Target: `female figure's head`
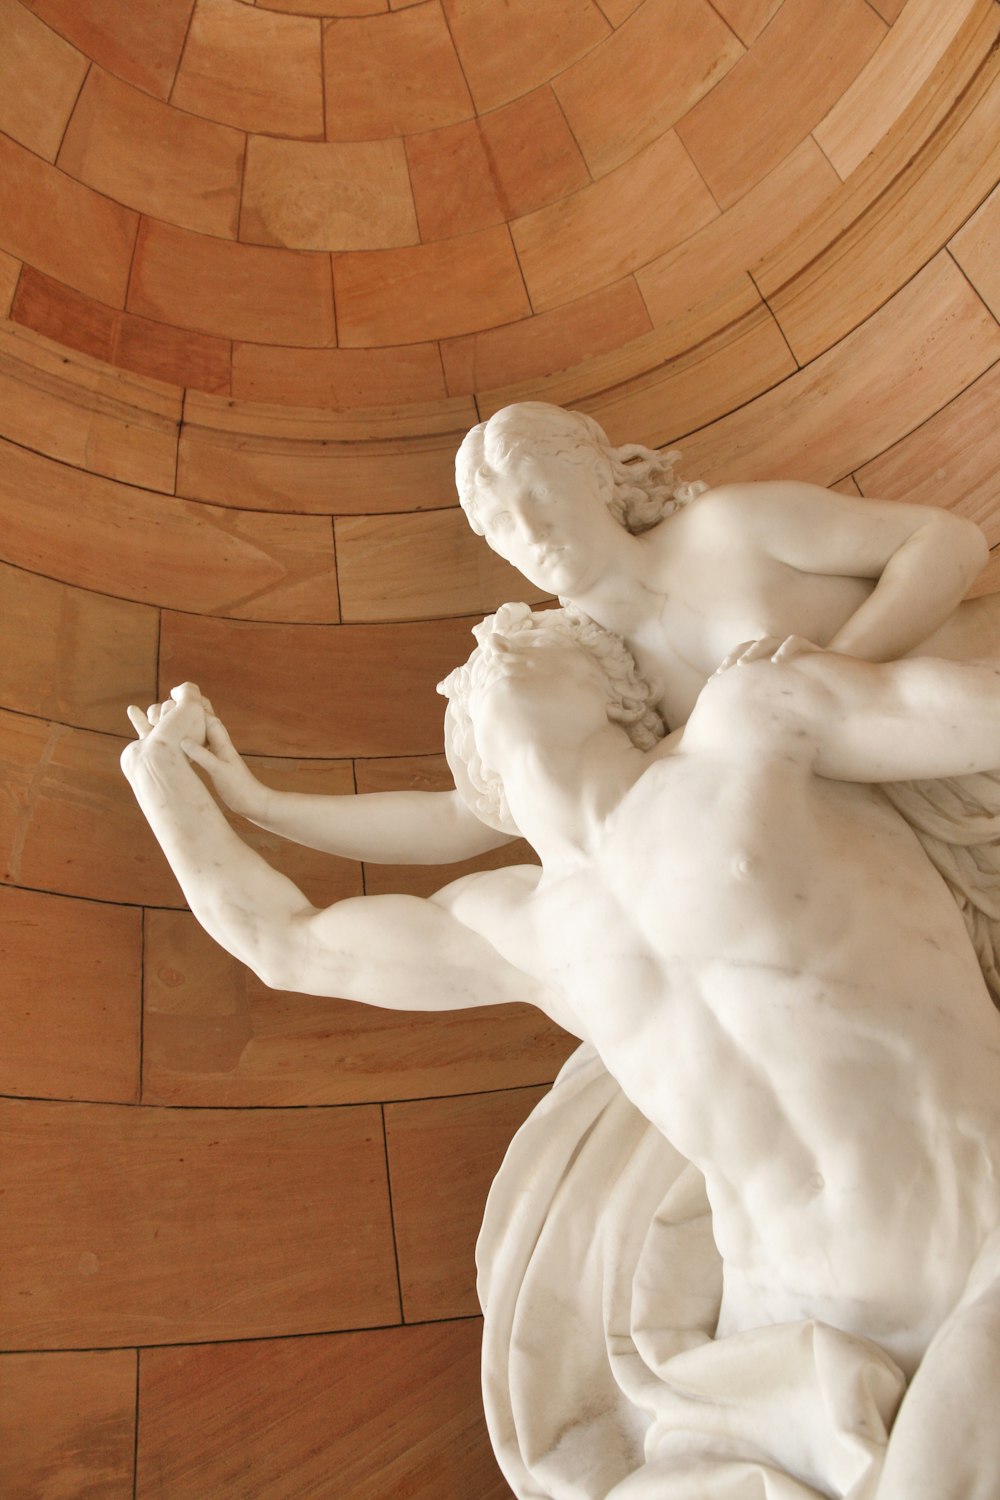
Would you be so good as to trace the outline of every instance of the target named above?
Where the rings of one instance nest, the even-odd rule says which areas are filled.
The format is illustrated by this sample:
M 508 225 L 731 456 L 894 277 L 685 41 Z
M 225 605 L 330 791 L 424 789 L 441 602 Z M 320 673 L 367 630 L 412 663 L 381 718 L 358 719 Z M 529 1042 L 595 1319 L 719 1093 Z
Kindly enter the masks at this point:
M 468 433 L 456 456 L 456 480 L 460 498 L 472 528 L 537 585 L 557 594 L 581 597 L 620 552 L 623 530 L 634 535 L 650 529 L 705 486 L 679 484 L 673 469 L 679 453 L 662 454 L 639 445 L 612 446 L 600 426 L 590 417 L 543 403 L 526 402 L 506 407 Z
M 437 688 L 449 700 L 445 718 L 445 751 L 460 794 L 480 820 L 501 831 L 517 834 L 500 773 L 490 762 L 490 696 L 496 711 L 493 715 L 506 737 L 519 737 L 525 745 L 553 738 L 572 739 L 578 726 L 582 733 L 608 722 L 621 726 L 633 744 L 646 751 L 667 732 L 654 706 L 654 689 L 638 675 L 634 662 L 622 640 L 570 608 L 533 612 L 524 604 L 511 602 L 486 619 L 472 631 L 479 643 L 466 663 L 451 673 Z

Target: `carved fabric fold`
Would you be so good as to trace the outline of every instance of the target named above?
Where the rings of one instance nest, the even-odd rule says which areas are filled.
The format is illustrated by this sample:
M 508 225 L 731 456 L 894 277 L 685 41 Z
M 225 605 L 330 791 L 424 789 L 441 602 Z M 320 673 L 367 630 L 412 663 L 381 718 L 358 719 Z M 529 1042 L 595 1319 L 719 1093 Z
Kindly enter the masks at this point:
M 883 793 L 914 831 L 932 863 L 948 885 L 963 916 L 987 985 L 996 1004 L 1000 1008 L 1000 770 L 945 779 L 882 784 Z
M 477 1251 L 480 1297 L 484 1308 L 483 1385 L 489 1430 L 502 1470 L 519 1500 L 842 1500 L 874 1500 L 892 1422 L 906 1385 L 901 1371 L 878 1346 L 815 1322 L 775 1325 L 715 1340 L 723 1277 L 702 1178 L 631 1105 L 592 1048 L 579 1047 L 513 1141 L 491 1191 Z

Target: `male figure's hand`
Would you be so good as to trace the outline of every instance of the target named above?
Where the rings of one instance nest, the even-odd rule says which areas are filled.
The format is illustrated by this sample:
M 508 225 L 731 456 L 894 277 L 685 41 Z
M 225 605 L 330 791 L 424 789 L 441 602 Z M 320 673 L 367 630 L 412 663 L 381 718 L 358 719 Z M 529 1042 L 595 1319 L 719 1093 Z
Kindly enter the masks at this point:
M 184 683 L 173 689 L 169 698 L 160 704 L 152 704 L 145 712 L 133 704 L 126 711 L 139 738 L 127 745 L 120 759 L 126 775 L 155 745 L 168 745 L 187 750 L 186 746 L 203 746 L 206 738 L 208 716 L 211 712 L 211 706 L 194 683 Z

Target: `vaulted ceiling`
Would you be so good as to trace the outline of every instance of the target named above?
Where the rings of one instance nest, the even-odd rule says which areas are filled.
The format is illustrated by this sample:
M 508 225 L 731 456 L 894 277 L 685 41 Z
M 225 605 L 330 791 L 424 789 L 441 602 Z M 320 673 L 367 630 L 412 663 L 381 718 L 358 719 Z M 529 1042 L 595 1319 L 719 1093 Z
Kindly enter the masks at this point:
M 159 0 L 4 0 L 0 117 L 5 201 L 0 243 L 12 258 L 13 321 L 108 363 L 190 389 L 247 400 L 338 409 L 424 403 L 483 394 L 491 401 L 581 365 L 580 390 L 643 375 L 677 354 L 746 324 L 744 398 L 788 373 L 790 354 L 805 363 L 857 322 L 928 258 L 926 214 L 909 210 L 881 254 L 899 267 L 858 265 L 848 305 L 830 308 L 835 266 L 851 249 L 843 235 L 862 218 L 899 211 L 917 174 L 926 195 L 948 186 L 950 229 L 982 198 L 988 128 L 981 110 L 947 152 L 939 127 L 981 63 L 992 6 L 967 0 L 903 5 L 902 0 L 624 0 L 418 0 Z

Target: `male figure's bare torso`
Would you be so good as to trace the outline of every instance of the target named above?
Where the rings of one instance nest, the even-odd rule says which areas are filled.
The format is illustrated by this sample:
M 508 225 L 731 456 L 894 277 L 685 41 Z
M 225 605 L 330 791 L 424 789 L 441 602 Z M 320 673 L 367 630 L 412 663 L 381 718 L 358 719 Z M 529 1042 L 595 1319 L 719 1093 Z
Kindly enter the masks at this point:
M 987 994 L 961 917 L 908 827 L 875 789 L 818 778 L 790 743 L 778 756 L 758 757 L 745 745 L 714 755 L 674 739 L 638 778 L 608 821 L 599 844 L 575 870 L 479 877 L 491 883 L 489 929 L 480 925 L 474 884 L 455 902 L 456 913 L 538 974 L 564 999 L 552 1013 L 595 1046 L 633 1103 L 705 1174 L 727 1279 L 720 1332 L 812 1317 L 874 1339 L 910 1369 L 957 1299 L 984 1240 L 1000 1222 L 1000 1021 Z M 493 904 L 499 879 L 507 884 L 501 918 Z
M 871 784 L 990 770 L 1000 743 L 1000 668 L 917 661 L 878 667 L 808 650 L 808 642 L 758 643 L 708 686 L 685 730 L 645 757 L 610 718 L 610 673 L 579 646 L 543 636 L 522 651 L 502 651 L 469 690 L 469 713 L 482 766 L 495 766 L 514 818 L 542 857 L 543 871 L 526 867 L 471 876 L 428 899 L 360 896 L 321 910 L 238 840 L 185 759 L 206 732 L 206 705 L 192 684 L 177 689 L 153 723 L 134 709 L 140 736 L 122 763 L 201 923 L 271 986 L 428 1011 L 530 1000 L 593 1042 L 626 1096 L 705 1173 L 725 1276 L 718 1333 L 732 1336 L 765 1325 L 823 1323 L 876 1341 L 913 1379 L 895 1423 L 884 1474 L 886 1500 L 965 1500 L 997 1494 L 997 1468 L 980 1431 L 982 1407 L 964 1393 L 1000 1390 L 1000 1192 L 998 1188 L 1000 1028 L 954 900 L 909 829 Z

